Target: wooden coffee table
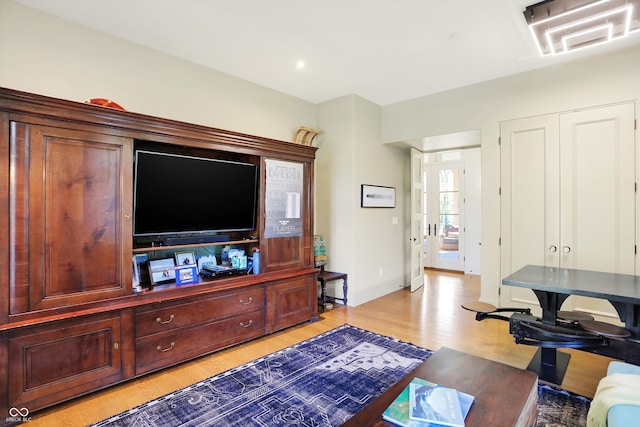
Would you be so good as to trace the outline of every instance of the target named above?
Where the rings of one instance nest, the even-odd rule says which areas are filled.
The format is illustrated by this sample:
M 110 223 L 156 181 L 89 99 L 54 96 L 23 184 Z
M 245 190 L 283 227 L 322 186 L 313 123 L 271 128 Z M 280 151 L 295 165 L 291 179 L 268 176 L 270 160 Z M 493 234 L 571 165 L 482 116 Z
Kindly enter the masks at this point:
M 416 376 L 444 386 L 454 388 L 475 396 L 471 409 L 465 420 L 465 427 L 536 426 L 537 416 L 537 377 L 534 373 L 446 348 L 440 348 L 423 363 L 352 417 L 343 426 L 361 427 L 366 426 L 393 426 L 395 425 L 382 420 L 382 413 L 409 383 Z

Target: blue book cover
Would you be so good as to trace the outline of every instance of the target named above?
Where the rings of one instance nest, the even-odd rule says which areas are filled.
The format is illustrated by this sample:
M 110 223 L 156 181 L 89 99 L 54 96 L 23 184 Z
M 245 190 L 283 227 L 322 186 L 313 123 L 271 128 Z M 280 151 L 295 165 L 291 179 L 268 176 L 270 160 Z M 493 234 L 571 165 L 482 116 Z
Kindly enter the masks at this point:
M 464 419 L 456 390 L 450 388 L 426 385 L 415 384 L 410 384 L 409 415 L 411 419 L 424 422 L 433 423 L 445 426 L 464 427 Z
M 392 423 L 402 427 L 435 427 L 443 425 L 439 424 L 411 419 L 409 415 L 410 385 L 406 385 L 408 386 L 403 390 L 389 407 L 383 412 L 382 418 Z M 475 397 L 461 391 L 457 391 L 458 398 L 462 412 L 463 418 L 467 416 Z M 436 387 L 438 384 L 419 378 L 414 378 L 410 383 Z

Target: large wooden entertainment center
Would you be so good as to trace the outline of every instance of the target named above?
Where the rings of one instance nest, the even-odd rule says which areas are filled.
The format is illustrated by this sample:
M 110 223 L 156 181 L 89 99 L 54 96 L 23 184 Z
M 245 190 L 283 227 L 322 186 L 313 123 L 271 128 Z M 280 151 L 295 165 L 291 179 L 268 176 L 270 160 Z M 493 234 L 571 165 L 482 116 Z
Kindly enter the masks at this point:
M 317 270 L 313 268 L 313 172 L 316 148 L 76 102 L 62 100 L 0 88 L 0 303 L 0 425 L 12 408 L 27 408 L 30 412 L 299 323 L 317 319 Z M 134 146 L 142 141 L 190 152 L 206 153 L 228 160 L 240 160 L 260 166 L 256 230 L 232 234 L 230 245 L 259 247 L 261 254 L 261 273 L 217 278 L 183 286 L 171 286 L 134 293 L 132 285 L 132 254 L 147 251 L 152 255 L 158 248 L 135 247 L 132 232 Z M 303 170 L 301 201 L 302 232 L 295 236 L 265 237 L 265 163 L 274 160 L 297 163 Z

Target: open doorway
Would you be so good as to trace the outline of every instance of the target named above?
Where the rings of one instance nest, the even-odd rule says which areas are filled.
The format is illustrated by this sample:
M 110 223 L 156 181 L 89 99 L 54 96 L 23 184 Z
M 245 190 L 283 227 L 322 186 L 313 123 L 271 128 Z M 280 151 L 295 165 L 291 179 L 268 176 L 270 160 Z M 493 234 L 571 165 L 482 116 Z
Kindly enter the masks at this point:
M 429 154 L 424 154 L 425 164 L 423 179 L 423 185 L 424 193 L 423 197 L 424 205 L 423 211 L 424 235 L 423 254 L 425 267 L 464 271 L 464 249 L 465 243 L 463 202 L 464 198 L 464 163 L 459 161 L 455 162 L 437 163 L 432 164 L 428 161 L 433 157 L 445 157 L 451 155 L 461 160 L 461 151 Z
M 407 168 L 407 182 L 411 183 L 407 189 L 411 197 L 407 198 L 407 220 L 408 252 L 410 262 L 407 262 L 407 273 L 410 278 L 415 266 L 436 268 L 463 272 L 470 275 L 481 275 L 481 146 L 482 138 L 480 129 L 394 142 L 392 145 L 411 149 L 407 159 L 411 159 L 411 168 Z M 429 191 L 426 178 L 421 182 L 408 173 L 415 170 L 413 151 L 415 150 L 423 155 L 423 171 L 436 164 L 445 168 L 442 174 L 443 185 Z M 417 230 L 416 226 L 415 213 L 421 210 L 421 216 L 422 230 Z M 437 193 L 436 201 L 429 202 L 425 191 Z M 422 242 L 422 249 L 418 244 L 418 254 L 413 252 L 413 243 L 417 241 Z M 434 213 L 427 214 L 431 205 L 438 206 Z M 437 171 L 432 179 L 439 182 L 441 173 Z M 420 199 L 419 207 L 413 205 L 413 200 Z M 440 197 L 443 197 L 443 210 L 440 209 Z M 419 187 L 420 198 L 417 197 L 415 189 Z M 438 262 L 434 266 L 432 253 Z M 434 240 L 428 241 L 429 236 Z
M 424 228 L 423 253 L 425 267 L 459 271 L 471 274 L 480 274 L 480 147 L 423 153 L 425 163 L 423 184 L 424 194 L 423 200 Z

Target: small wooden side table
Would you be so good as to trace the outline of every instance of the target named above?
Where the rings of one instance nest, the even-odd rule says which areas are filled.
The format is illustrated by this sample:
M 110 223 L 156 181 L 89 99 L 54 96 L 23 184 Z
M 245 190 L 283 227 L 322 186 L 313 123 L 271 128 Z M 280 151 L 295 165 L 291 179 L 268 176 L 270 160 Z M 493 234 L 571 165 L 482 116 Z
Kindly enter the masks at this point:
M 326 305 L 327 301 L 334 302 L 337 300 L 342 301 L 344 305 L 347 305 L 347 299 L 348 287 L 347 274 L 338 272 L 329 271 L 325 271 L 324 266 L 320 266 L 320 271 L 318 275 L 318 280 L 321 286 L 321 295 L 319 299 L 319 303 L 322 307 L 323 313 L 326 309 Z M 327 283 L 336 280 L 343 280 L 343 298 L 339 298 L 332 296 L 327 295 L 326 291 Z

